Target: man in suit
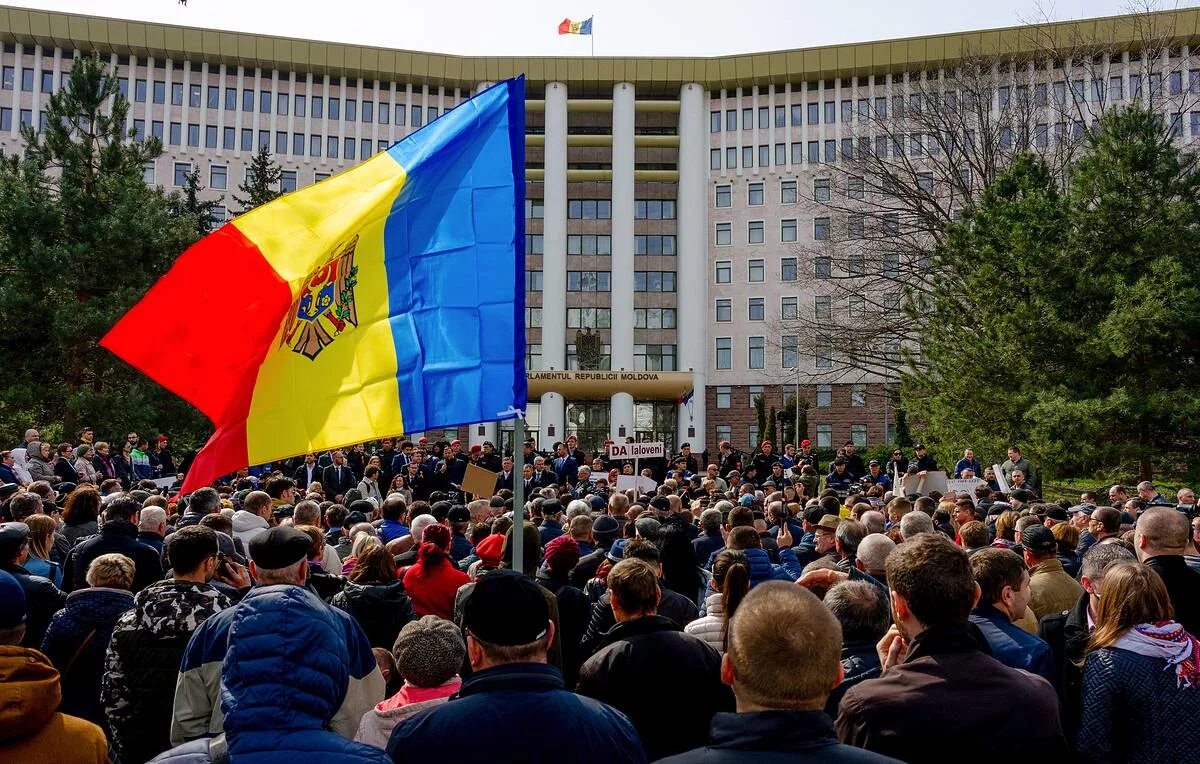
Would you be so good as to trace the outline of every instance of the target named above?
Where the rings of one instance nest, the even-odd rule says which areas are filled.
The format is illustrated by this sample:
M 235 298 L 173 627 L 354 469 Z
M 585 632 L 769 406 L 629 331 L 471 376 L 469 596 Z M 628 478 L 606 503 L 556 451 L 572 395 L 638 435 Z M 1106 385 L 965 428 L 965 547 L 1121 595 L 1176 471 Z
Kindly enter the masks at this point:
M 556 457 L 553 464 L 557 483 L 561 485 L 567 484 L 574 485 L 578 480 L 578 470 L 579 464 L 571 454 L 566 444 L 561 442 L 555 444 Z
M 344 453 L 340 450 L 335 450 L 332 455 L 332 464 L 325 468 L 321 482 L 327 496 L 333 497 L 335 503 L 342 503 L 346 492 L 354 488 L 357 482 L 352 471 L 346 461 Z
M 317 464 L 316 455 L 313 453 L 304 454 L 304 462 L 296 470 L 294 474 L 294 479 L 301 488 L 306 491 L 312 482 L 323 482 L 323 476 L 321 468 Z
M 555 473 L 547 469 L 546 463 L 544 457 L 539 456 L 534 459 L 533 467 L 534 471 L 533 479 L 535 487 L 540 488 L 548 487 L 556 484 L 557 478 Z
M 527 500 L 534 490 L 541 487 L 535 481 L 534 477 L 535 471 L 533 466 L 526 463 L 523 467 L 523 474 L 524 496 Z
M 514 484 L 513 461 L 512 457 L 505 456 L 502 461 L 501 467 L 497 479 L 497 483 L 494 491 L 498 492 L 503 489 L 514 490 Z

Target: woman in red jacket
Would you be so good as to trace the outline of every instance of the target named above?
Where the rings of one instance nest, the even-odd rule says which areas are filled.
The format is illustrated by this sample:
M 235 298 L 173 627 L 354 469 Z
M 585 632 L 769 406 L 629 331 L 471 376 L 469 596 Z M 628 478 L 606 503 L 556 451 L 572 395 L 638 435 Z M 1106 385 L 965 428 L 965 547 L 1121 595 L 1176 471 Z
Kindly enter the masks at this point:
M 457 568 L 449 556 L 451 541 L 451 530 L 440 523 L 428 527 L 424 530 L 416 564 L 405 570 L 402 577 L 405 589 L 412 601 L 415 610 L 419 616 L 434 615 L 453 621 L 454 602 L 458 588 L 469 581 L 468 575 Z

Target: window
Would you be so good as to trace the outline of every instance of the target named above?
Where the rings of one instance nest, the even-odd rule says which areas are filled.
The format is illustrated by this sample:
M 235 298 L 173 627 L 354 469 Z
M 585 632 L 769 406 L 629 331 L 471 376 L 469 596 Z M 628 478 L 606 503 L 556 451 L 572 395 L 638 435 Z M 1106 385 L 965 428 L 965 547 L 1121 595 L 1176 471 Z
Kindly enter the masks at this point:
M 748 443 L 750 449 L 755 449 L 760 445 L 759 432 L 759 427 L 755 424 L 753 424 L 748 427 Z M 753 403 L 753 396 L 751 400 Z
M 537 369 L 541 368 L 541 352 L 542 346 L 539 344 L 528 344 L 526 354 L 526 369 Z
M 765 298 L 757 297 L 752 297 L 748 299 L 748 320 L 753 321 L 765 321 Z
M 760 145 L 758 148 L 758 167 L 769 167 L 771 157 L 769 145 Z
M 281 175 L 280 186 L 281 192 L 286 193 L 295 191 L 297 187 L 297 172 L 294 170 L 283 170 Z
M 526 319 L 526 326 L 531 327 L 538 328 L 542 326 L 542 309 L 537 307 L 528 307 L 525 309 Z
M 636 235 L 635 240 L 635 255 L 666 256 L 674 256 L 676 252 L 676 237 L 672 235 Z
M 638 308 L 634 310 L 635 328 L 644 329 L 671 329 L 676 328 L 676 308 Z
M 766 130 L 770 128 L 770 112 L 769 107 L 763 106 L 758 108 L 758 128 L 761 130 Z
M 720 208 L 724 208 L 731 207 L 732 203 L 732 187 L 729 185 L 719 185 L 715 187 L 715 207 Z
M 720 260 L 715 262 L 715 283 L 722 284 L 726 284 L 731 283 L 732 269 L 731 261 L 725 260 Z
M 526 279 L 525 290 L 531 292 L 539 292 L 543 291 L 543 273 L 540 271 L 527 271 L 525 275 Z
M 849 239 L 854 240 L 863 239 L 865 230 L 865 216 L 860 214 L 854 214 L 848 217 L 847 224 L 847 234 Z M 861 258 L 861 252 L 858 256 Z
M 748 190 L 748 206 L 760 206 L 764 204 L 764 184 L 761 182 L 749 183 Z
M 721 409 L 727 409 L 731 408 L 731 387 L 727 386 L 717 386 L 715 392 L 716 408 Z
M 841 101 L 841 118 L 843 122 L 851 122 L 853 119 L 854 110 L 853 109 L 853 101 L 847 99 Z
M 825 141 L 824 142 L 824 161 L 827 163 L 831 163 L 836 162 L 837 156 L 837 141 L 830 139 Z
M 368 158 L 373 153 L 372 148 L 372 142 L 370 138 L 360 140 L 359 158 L 364 159 Z
M 830 320 L 832 312 L 831 307 L 831 295 L 816 295 L 814 298 L 814 312 L 816 320 Z
M 611 219 L 611 200 L 584 200 L 574 199 L 568 201 L 568 219 Z
M 423 121 L 423 110 L 421 106 L 415 105 L 411 107 L 411 112 L 410 125 L 414 128 L 422 127 Z
M 0 130 L 5 131 L 12 131 L 12 108 L 0 108 Z
M 305 152 L 305 135 L 301 133 L 292 133 L 292 154 L 298 156 L 303 156 Z
M 675 219 L 676 215 L 675 206 L 675 200 L 635 200 L 635 219 Z M 608 218 L 610 214 L 603 217 Z
M 763 221 L 748 221 L 748 244 L 762 244 L 765 240 L 764 225 Z
M 799 360 L 798 353 L 798 335 L 784 335 L 781 337 L 782 367 L 786 369 L 794 369 L 798 367 Z
M 176 162 L 174 165 L 173 181 L 175 186 L 180 187 L 187 185 L 187 177 L 191 171 L 191 164 L 186 162 Z
M 726 111 L 725 116 L 725 131 L 737 131 L 737 112 L 734 108 Z
M 794 180 L 781 181 L 780 192 L 780 200 L 781 204 L 793 204 L 797 203 L 797 182 Z
M 231 127 L 224 127 L 222 134 L 222 148 L 225 150 L 235 150 L 235 128 Z
M 567 308 L 567 326 L 571 328 L 581 328 L 606 329 L 611 327 L 611 308 Z
M 652 371 L 674 371 L 676 367 L 676 346 L 671 344 L 650 344 L 644 345 L 634 344 L 634 369 Z
M 187 129 L 187 145 L 191 147 L 198 147 L 200 144 L 200 125 L 195 123 L 189 123 Z
M 635 292 L 676 292 L 676 274 L 672 271 L 635 271 Z
M 716 322 L 728 322 L 732 321 L 732 299 L 723 298 L 717 299 L 715 304 Z
M 182 137 L 182 125 L 178 122 L 171 122 L 169 132 L 169 141 L 170 145 L 178 146 L 181 145 Z
M 832 425 L 828 424 L 816 424 L 816 447 L 821 448 L 832 448 Z
M 166 83 L 163 81 L 156 81 L 153 83 L 152 94 L 153 103 L 162 104 L 165 102 Z
M 814 219 L 814 240 L 819 241 L 828 240 L 830 218 L 826 217 L 819 217 Z
M 253 151 L 253 132 L 251 128 L 242 128 L 240 135 L 240 149 L 243 151 Z
M 282 131 L 276 131 L 275 136 L 275 153 L 281 155 L 287 153 L 287 133 Z
M 717 370 L 728 370 L 732 368 L 732 338 L 726 337 L 719 337 L 715 339 L 715 365 Z
M 753 127 L 753 108 L 742 108 L 742 130 L 751 130 Z
M 210 180 L 209 184 L 210 188 L 215 189 L 223 190 L 227 188 L 227 167 L 224 165 L 212 165 L 210 168 Z
M 731 237 L 732 223 L 716 223 L 715 245 L 720 246 L 726 246 L 731 244 Z
M 793 142 L 791 145 L 791 163 L 796 165 L 803 164 L 803 151 L 804 144 L 801 142 Z
M 735 169 L 737 166 L 737 147 L 730 147 L 726 149 L 726 169 Z
M 780 240 L 784 243 L 797 241 L 797 219 L 782 219 L 781 224 Z M 794 280 L 794 271 L 795 259 L 792 257 L 793 271 L 793 278 L 787 280 Z
M 887 119 L 888 103 L 886 97 L 876 97 L 874 105 L 876 117 L 880 119 Z
M 809 125 L 816 125 L 820 123 L 820 103 L 809 103 L 807 106 L 807 121 Z
M 374 121 L 374 101 L 365 101 L 362 103 L 361 116 L 361 121 L 367 123 Z
M 266 130 L 259 130 L 257 137 L 257 146 L 261 148 L 270 149 L 270 132 Z
M 710 170 L 717 170 L 721 169 L 721 150 L 718 148 L 710 149 Z
M 781 318 L 785 320 L 793 320 L 798 318 L 798 297 L 783 297 L 781 300 Z
M 848 312 L 851 317 L 860 317 L 865 315 L 865 298 L 861 295 L 850 295 L 847 302 Z
M 752 385 L 748 387 L 749 408 L 754 409 L 755 407 L 755 400 L 764 394 L 764 387 L 760 385 Z M 758 445 L 757 441 L 753 444 L 756 446 Z
M 799 126 L 802 124 L 803 112 L 803 106 L 799 104 L 793 104 L 791 107 L 790 120 L 791 126 Z
M 814 276 L 818 279 L 827 279 L 831 278 L 831 258 L 827 256 L 818 256 L 814 258 Z
M 54 89 L 54 77 L 52 71 L 42 71 L 40 79 L 40 92 L 45 93 L 52 93 Z M 128 89 L 128 80 L 125 78 L 119 78 L 125 83 L 122 95 L 127 95 Z
M 156 184 L 156 168 L 154 162 L 146 162 L 143 167 L 143 179 L 146 184 L 152 186 Z M 6 109 L 2 111 L 8 111 L 10 120 L 11 120 L 11 109 Z
M 761 283 L 765 281 L 765 260 L 759 259 L 753 259 L 748 262 L 748 281 L 752 283 Z
M 26 127 L 33 127 L 33 114 L 31 109 L 19 109 L 19 115 L 20 125 Z
M 341 102 L 340 98 L 332 97 L 328 101 L 328 118 L 332 120 L 341 120 Z M 316 104 L 314 104 L 314 111 L 316 108 Z M 314 118 L 316 115 L 314 112 Z
M 753 336 L 748 338 L 748 369 L 765 369 L 765 338 L 760 336 L 756 337 Z
M 391 104 L 384 102 L 378 103 L 377 118 L 377 124 L 387 124 L 391 121 L 390 112 Z
M 31 68 L 22 68 L 22 78 L 21 89 L 25 92 L 33 92 L 34 88 L 34 70 Z
M 145 120 L 137 119 L 133 120 L 134 134 L 134 140 L 141 141 L 145 139 Z
M 356 151 L 356 143 L 354 138 L 348 137 L 344 139 L 343 146 L 343 158 L 349 160 L 355 159 Z
M 344 102 L 344 117 L 346 121 L 357 121 L 357 100 L 348 98 Z M 432 113 L 430 118 L 432 121 Z
M 830 180 L 826 178 L 814 179 L 814 190 L 813 188 L 814 199 L 819 202 L 825 202 L 830 200 Z
M 787 165 L 787 145 L 784 143 L 776 143 L 774 150 L 774 164 L 778 166 Z
M 200 108 L 202 96 L 202 88 L 199 84 L 189 85 L 189 108 Z
M 866 406 L 867 389 L 865 384 L 856 383 L 851 385 L 850 398 L 852 407 L 862 407 Z
M 863 448 L 867 448 L 867 430 L 866 425 L 860 424 L 852 424 L 850 429 L 851 431 L 851 440 L 856 447 Z
M 320 96 L 313 96 L 311 100 L 311 117 L 314 119 L 324 119 L 324 98 Z M 402 120 L 399 124 L 403 124 Z
M 607 235 L 589 235 L 569 235 L 567 243 L 567 255 L 611 255 L 611 237 Z
M 826 124 L 834 124 L 837 120 L 837 104 L 833 101 L 826 101 L 824 104 L 824 119 Z
M 525 239 L 525 250 L 526 254 L 530 254 L 539 255 L 544 254 L 544 243 L 542 234 L 526 234 Z
M 716 133 L 721 132 L 721 111 L 710 111 L 710 133 Z
M 322 148 L 322 137 L 319 135 L 309 135 L 309 155 L 312 157 L 320 157 Z
M 164 124 L 162 121 L 152 120 L 151 125 L 151 135 L 159 139 L 161 143 L 164 139 Z
M 865 184 L 863 176 L 850 176 L 847 181 L 847 197 L 860 200 L 865 197 Z
M 832 344 L 830 338 L 826 336 L 820 335 L 816 338 L 815 366 L 818 368 L 832 368 Z
M 1120 76 L 1114 76 L 1109 78 L 1108 96 L 1111 101 L 1123 100 L 1123 78 Z
M 754 167 L 754 149 L 750 146 L 745 146 L 742 150 L 742 166 L 745 168 L 750 168 Z
M 822 408 L 830 407 L 832 400 L 832 386 L 827 384 L 817 385 L 816 392 L 816 406 Z
M 726 442 L 732 442 L 732 430 L 730 425 L 716 425 L 714 430 L 715 438 L 717 443 Z

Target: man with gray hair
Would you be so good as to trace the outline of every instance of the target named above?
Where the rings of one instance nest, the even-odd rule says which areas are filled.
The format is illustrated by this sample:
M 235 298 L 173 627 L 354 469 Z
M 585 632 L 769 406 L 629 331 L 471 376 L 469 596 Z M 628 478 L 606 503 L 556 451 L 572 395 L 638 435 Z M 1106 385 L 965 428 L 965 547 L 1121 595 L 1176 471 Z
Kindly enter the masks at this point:
M 253 537 L 265 531 L 270 527 L 273 516 L 273 510 L 271 498 L 265 491 L 253 491 L 246 495 L 242 502 L 242 508 L 234 512 L 232 519 L 234 536 L 242 543 L 243 547 L 247 546 Z
M 908 541 L 918 534 L 931 532 L 935 531 L 931 517 L 923 512 L 919 511 L 913 511 L 904 515 L 900 523 L 900 532 L 903 540 Z
M 144 506 L 139 515 L 137 541 L 152 547 L 157 550 L 161 559 L 163 551 L 167 525 L 165 509 L 155 506 Z
M 823 599 L 824 604 L 838 620 L 842 628 L 841 661 L 844 673 L 843 681 L 831 692 L 825 711 L 834 719 L 837 714 L 838 704 L 848 688 L 865 680 L 877 677 L 881 674 L 881 666 L 876 647 L 891 625 L 892 619 L 887 592 L 880 587 L 864 581 L 845 581 L 830 588 Z
M 1165 505 L 1169 503 L 1166 500 L 1150 481 L 1142 481 L 1137 485 L 1136 489 L 1139 496 L 1142 499 L 1149 505 Z
M 854 520 L 844 520 L 838 525 L 835 535 L 835 546 L 838 567 L 844 570 L 848 570 L 854 566 L 858 548 L 867 533 L 863 524 Z
M 1055 686 L 1059 696 L 1064 730 L 1069 743 L 1073 745 L 1079 727 L 1081 707 L 1082 667 L 1101 594 L 1102 583 L 1107 570 L 1116 563 L 1135 561 L 1135 556 L 1123 544 L 1112 543 L 1092 546 L 1083 556 L 1080 571 L 1080 582 L 1085 592 L 1072 608 L 1044 616 L 1039 623 L 1038 634 L 1051 648 L 1056 679 Z
M 250 571 L 258 585 L 242 602 L 210 617 L 193 633 L 180 664 L 171 723 L 171 744 L 177 746 L 187 741 L 223 733 L 224 719 L 221 698 L 221 665 L 238 637 L 233 626 L 240 613 L 254 612 L 255 602 L 273 590 L 283 594 L 291 587 L 304 591 L 308 573 L 308 553 L 311 543 L 308 535 L 289 526 L 278 526 L 256 536 L 249 545 Z M 337 608 L 326 608 L 344 636 L 349 655 L 345 668 L 348 681 L 340 704 L 329 723 L 329 729 L 352 740 L 363 715 L 385 696 L 385 683 L 365 634 L 351 615 Z M 279 633 L 279 640 L 295 639 L 283 628 Z
M 317 502 L 310 500 L 305 500 L 300 502 L 295 506 L 292 521 L 293 526 L 307 525 L 322 528 L 320 506 Z M 340 557 L 334 546 L 326 543 L 324 553 L 321 562 L 324 570 L 335 574 L 340 573 L 342 566 Z
M 875 510 L 870 510 L 862 513 L 860 517 L 860 521 L 864 526 L 868 534 L 883 534 L 886 529 L 886 517 L 882 512 Z
M 700 535 L 692 541 L 696 563 L 702 566 L 708 561 L 713 553 L 725 548 L 725 540 L 721 530 L 723 516 L 720 509 L 711 508 L 702 512 L 699 519 Z
M 1184 559 L 1190 540 L 1190 523 L 1187 516 L 1172 507 L 1150 507 L 1138 519 L 1134 534 L 1134 545 L 1138 559 L 1158 574 L 1165 584 L 1174 612 L 1174 618 L 1191 634 L 1200 634 L 1200 573 L 1190 568 Z
M 193 492 L 190 497 L 184 514 L 179 518 L 176 527 L 180 528 L 198 524 L 205 515 L 217 512 L 220 508 L 220 494 L 212 487 L 203 487 Z
M 432 514 L 422 514 L 412 519 L 410 526 L 410 534 L 394 540 L 387 544 L 387 551 L 393 554 L 397 568 L 414 565 L 417 561 L 417 551 L 420 544 L 415 541 L 422 538 L 426 528 L 439 523 Z
M 568 523 L 576 517 L 581 516 L 586 516 L 590 517 L 591 513 L 591 508 L 587 501 L 580 499 L 572 499 L 567 506 L 566 519 Z
M 866 536 L 859 545 L 854 565 L 861 571 L 869 575 L 886 586 L 887 582 L 886 567 L 886 559 L 896 546 L 895 542 L 889 537 L 881 533 L 873 533 Z

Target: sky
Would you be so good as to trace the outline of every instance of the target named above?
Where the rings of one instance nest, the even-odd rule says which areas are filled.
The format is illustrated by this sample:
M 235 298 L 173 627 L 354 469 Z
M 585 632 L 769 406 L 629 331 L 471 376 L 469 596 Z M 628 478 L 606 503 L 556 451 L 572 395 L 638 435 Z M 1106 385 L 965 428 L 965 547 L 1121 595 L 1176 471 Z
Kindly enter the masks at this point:
M 331 2 L 312 0 L 187 0 L 186 7 L 177 0 L 4 0 L 11 5 L 221 29 L 405 49 L 473 55 L 590 55 L 589 42 L 595 42 L 595 55 L 704 56 L 795 48 L 1009 26 L 1038 21 L 1096 17 L 1129 12 L 1131 0 L 851 0 L 837 4 L 812 0 L 551 0 L 486 1 L 478 0 L 338 0 Z M 594 15 L 594 38 L 557 35 L 557 25 L 565 16 L 577 21 Z M 1162 0 L 1155 5 L 1161 9 L 1198 5 L 1200 0 Z

